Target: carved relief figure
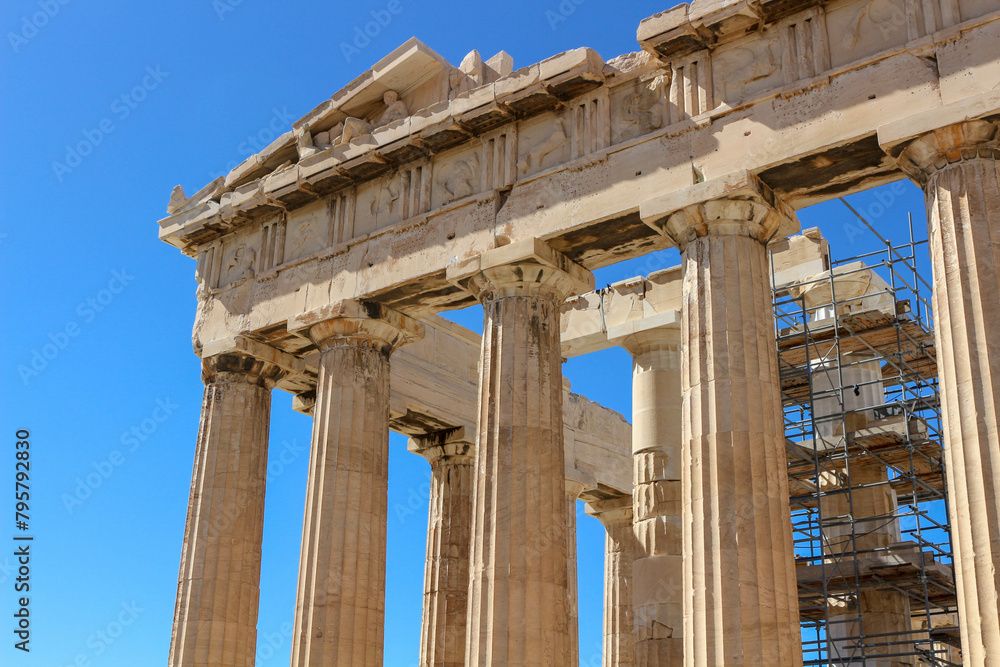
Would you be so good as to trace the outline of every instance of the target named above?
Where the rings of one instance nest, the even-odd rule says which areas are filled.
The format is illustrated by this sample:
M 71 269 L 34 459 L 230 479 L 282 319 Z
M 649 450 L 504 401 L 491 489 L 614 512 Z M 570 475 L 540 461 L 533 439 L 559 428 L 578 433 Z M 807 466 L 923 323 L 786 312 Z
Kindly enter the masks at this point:
M 858 10 L 853 19 L 849 22 L 840 42 L 841 49 L 852 50 L 858 46 L 862 38 L 862 25 L 866 19 L 879 29 L 884 38 L 895 28 L 905 26 L 906 18 L 901 9 L 894 3 L 887 0 L 868 0 Z
M 315 141 L 312 135 L 308 124 L 306 124 L 296 138 L 296 145 L 298 156 L 300 160 L 308 157 L 320 151 L 320 149 L 315 145 Z
M 471 195 L 475 190 L 475 182 L 479 176 L 479 160 L 477 155 L 473 155 L 471 158 L 451 163 L 445 166 L 441 171 L 439 182 L 445 193 L 442 197 L 445 203 L 453 201 Z
M 288 256 L 291 257 L 296 257 L 300 256 L 300 251 L 304 249 L 312 240 L 312 228 L 313 224 L 310 220 L 300 224 L 296 230 L 295 243 Z
M 396 121 L 404 119 L 409 115 L 404 102 L 399 97 L 397 92 L 389 90 L 384 94 L 383 100 L 387 107 L 377 123 L 376 127 L 384 126 Z
M 624 122 L 634 128 L 629 134 L 635 135 L 648 133 L 663 126 L 665 118 L 662 89 L 665 82 L 669 85 L 669 76 L 659 75 L 646 85 L 640 85 L 623 99 L 621 111 Z
M 177 185 L 172 190 L 167 209 L 167 214 L 172 214 L 182 209 L 188 200 L 181 185 Z
M 341 135 L 334 141 L 335 145 L 346 143 L 355 137 L 367 134 L 378 128 L 408 117 L 408 111 L 404 103 L 395 91 L 390 90 L 385 92 L 383 100 L 386 105 L 386 109 L 379 118 L 377 122 L 371 123 L 361 119 L 350 117 L 344 121 Z
M 335 145 L 343 133 L 344 123 L 338 123 L 329 130 L 317 133 L 312 138 L 312 143 L 316 148 L 324 150 L 330 148 Z
M 517 165 L 519 174 L 523 175 L 533 168 L 541 168 L 546 157 L 554 152 L 564 145 L 568 138 L 564 119 L 558 118 L 555 122 L 552 134 L 547 138 L 535 146 L 523 157 L 519 160 Z
M 395 203 L 399 197 L 399 185 L 397 180 L 394 176 L 384 187 L 380 187 L 370 206 L 370 213 L 375 216 L 391 214 Z
M 256 253 L 254 249 L 249 247 L 244 244 L 240 244 L 237 248 L 227 268 L 227 275 L 232 282 L 245 278 L 251 278 L 255 275 L 253 266 L 256 258 Z
M 451 100 L 472 89 L 476 82 L 468 75 L 458 69 L 453 69 L 449 75 L 448 82 L 449 88 L 448 99 Z
M 735 63 L 733 71 L 722 79 L 723 97 L 728 102 L 735 102 L 744 95 L 750 83 L 767 78 L 780 69 L 781 65 L 780 60 L 776 52 L 777 41 L 773 39 L 762 44 L 760 49 L 752 49 L 744 47 L 739 47 L 733 50 L 731 54 Z

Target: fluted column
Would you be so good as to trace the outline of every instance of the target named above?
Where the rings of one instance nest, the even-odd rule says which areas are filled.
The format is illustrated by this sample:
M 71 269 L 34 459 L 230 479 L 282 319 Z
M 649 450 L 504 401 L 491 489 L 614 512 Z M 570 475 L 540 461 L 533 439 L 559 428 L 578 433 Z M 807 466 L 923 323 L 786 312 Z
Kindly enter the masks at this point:
M 654 316 L 628 324 L 628 331 L 616 327 L 608 332 L 610 338 L 630 352 L 633 358 L 632 402 L 634 483 L 632 505 L 635 552 L 632 574 L 634 583 L 632 596 L 634 627 L 634 664 L 638 667 L 681 666 L 683 658 L 683 637 L 681 513 L 681 352 L 679 327 L 676 322 L 665 326 Z
M 579 585 L 577 543 L 577 532 L 576 503 L 585 487 L 581 483 L 566 479 L 566 492 L 567 496 L 566 515 L 567 537 L 567 579 L 569 595 L 569 614 L 570 646 L 569 663 L 576 666 L 579 662 Z
M 897 510 L 896 494 L 889 484 L 887 468 L 876 463 L 862 463 L 855 461 L 850 464 L 848 484 L 852 487 L 848 493 L 834 493 L 820 498 L 824 551 L 831 555 L 829 567 L 849 578 L 867 560 L 883 559 L 883 563 L 893 563 L 890 547 L 901 542 L 900 522 L 895 517 Z M 914 664 L 914 657 L 894 655 L 913 651 L 911 629 L 912 623 L 909 596 L 904 592 L 889 588 L 881 589 L 871 587 L 858 590 L 856 599 L 836 599 L 828 608 L 829 622 L 827 626 L 828 658 L 832 667 L 904 667 Z
M 484 306 L 484 318 L 476 463 L 466 665 L 569 665 L 571 639 L 567 555 L 568 536 L 563 441 L 562 387 L 559 306 L 570 293 L 587 291 L 593 287 L 592 275 L 535 239 L 528 239 L 449 266 L 448 278 L 476 296 Z
M 632 667 L 634 663 L 634 653 L 635 635 L 633 625 L 633 563 L 637 553 L 635 536 L 633 530 L 633 510 L 631 497 L 626 496 L 600 501 L 592 501 L 587 504 L 587 512 L 601 521 L 606 531 L 604 575 L 603 646 L 603 667 Z
M 682 251 L 682 476 L 684 624 L 684 664 L 688 667 L 793 667 L 803 664 L 783 428 L 766 243 L 777 233 L 797 229 L 794 213 L 752 175 L 746 174 L 702 183 L 666 200 L 678 205 L 667 212 L 664 229 Z
M 465 439 L 464 428 L 410 439 L 408 449 L 425 457 L 431 465 L 431 473 L 420 656 L 420 667 L 464 667 L 469 575 L 474 445 Z
M 319 367 L 294 624 L 291 664 L 295 667 L 371 666 L 382 663 L 384 626 L 389 394 L 389 357 L 395 348 L 422 335 L 422 325 L 379 304 L 347 301 L 324 313 L 308 315 L 289 323 L 289 330 L 303 330 L 320 351 Z
M 253 667 L 255 658 L 269 423 L 271 401 L 270 392 L 281 373 L 276 367 L 242 355 L 224 354 L 203 360 L 204 395 L 185 530 L 169 660 L 170 667 Z
M 965 664 L 974 667 L 1000 664 L 1000 430 L 1000 272 L 1000 122 L 975 120 L 945 127 L 888 148 L 901 168 L 925 190 L 934 288 L 935 333 L 943 415 L 952 542 Z M 880 128 L 880 140 L 887 134 Z

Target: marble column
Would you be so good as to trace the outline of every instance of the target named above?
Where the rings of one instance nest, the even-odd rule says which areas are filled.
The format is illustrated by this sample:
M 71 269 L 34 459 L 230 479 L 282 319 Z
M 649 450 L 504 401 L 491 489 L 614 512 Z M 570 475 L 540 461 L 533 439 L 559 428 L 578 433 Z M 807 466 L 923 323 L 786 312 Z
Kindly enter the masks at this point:
M 466 665 L 491 665 L 570 665 L 571 639 L 567 553 L 568 535 L 564 460 L 560 328 L 560 306 L 569 294 L 589 291 L 593 286 L 593 275 L 534 238 L 497 248 L 477 257 L 450 265 L 447 278 L 476 296 L 483 305 L 484 316 L 476 461 Z
M 463 667 L 465 653 L 473 479 L 474 445 L 466 439 L 464 428 L 411 439 L 408 446 L 410 451 L 422 455 L 431 464 L 431 473 L 420 656 L 420 667 Z
M 322 313 L 311 313 L 289 323 L 289 330 L 305 332 L 320 352 L 320 357 L 293 634 L 292 667 L 370 666 L 382 663 L 384 627 L 389 397 L 389 360 L 393 349 L 422 335 L 422 325 L 379 304 L 344 301 Z
M 1000 401 L 1000 272 L 1000 122 L 973 120 L 937 129 L 886 147 L 902 170 L 925 189 L 934 290 L 935 331 L 942 404 L 952 540 L 965 664 L 974 667 L 1000 664 Z M 879 129 L 882 144 L 895 133 Z M 895 134 L 906 134 L 901 126 Z
M 663 230 L 682 250 L 682 481 L 684 640 L 685 667 L 771 667 L 795 667 L 803 664 L 782 413 L 766 243 L 777 234 L 797 230 L 794 212 L 752 174 L 743 173 L 699 184 L 658 201 L 665 213 Z
M 854 462 L 849 466 L 849 493 L 834 493 L 820 498 L 824 552 L 831 556 L 828 562 L 831 571 L 851 577 L 858 565 L 866 561 L 880 560 L 887 565 L 893 563 L 890 547 L 901 542 L 900 522 L 895 517 L 897 509 L 896 494 L 889 485 L 887 468 L 879 464 Z M 903 667 L 914 664 L 914 657 L 894 655 L 914 651 L 912 629 L 910 601 L 906 593 L 890 588 L 861 587 L 852 600 L 838 599 L 837 604 L 828 606 L 828 658 L 832 667 Z
M 567 579 L 569 590 L 570 663 L 576 666 L 579 662 L 579 589 L 578 561 L 577 550 L 577 521 L 576 512 L 577 501 L 586 486 L 578 482 L 566 480 L 567 503 L 566 507 L 567 545 Z
M 253 667 L 255 658 L 269 424 L 272 388 L 282 373 L 278 368 L 244 355 L 222 354 L 203 360 L 204 395 L 183 545 L 169 661 L 171 667 Z
M 634 467 L 632 512 L 636 554 L 633 566 L 634 663 L 637 667 L 680 666 L 683 660 L 683 638 L 681 514 L 681 353 L 679 325 L 673 312 L 649 317 L 608 330 L 609 338 L 627 350 L 633 357 L 632 407 L 632 443 Z
M 637 543 L 633 528 L 633 509 L 631 496 L 625 496 L 599 501 L 592 501 L 587 503 L 587 513 L 599 519 L 606 529 L 604 577 L 603 642 L 603 658 L 602 663 L 604 667 L 632 667 L 634 663 L 634 649 L 635 639 L 633 615 L 633 565 L 637 552 Z

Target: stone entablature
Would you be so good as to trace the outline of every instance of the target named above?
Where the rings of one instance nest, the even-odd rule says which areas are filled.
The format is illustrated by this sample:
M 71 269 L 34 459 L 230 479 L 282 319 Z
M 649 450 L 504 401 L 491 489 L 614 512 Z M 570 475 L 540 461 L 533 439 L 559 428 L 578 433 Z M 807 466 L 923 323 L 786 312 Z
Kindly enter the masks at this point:
M 630 54 L 605 62 L 591 49 L 577 49 L 514 72 L 505 53 L 485 63 L 474 53 L 457 69 L 413 39 L 295 124 L 289 134 L 189 199 L 176 191 L 168 218 L 161 221 L 161 238 L 198 257 L 202 302 L 195 334 L 195 349 L 240 332 L 262 331 L 279 340 L 284 320 L 339 298 L 372 298 L 413 316 L 471 304 L 471 297 L 445 279 L 447 264 L 509 242 L 536 236 L 588 269 L 672 245 L 638 217 L 641 202 L 746 169 L 794 208 L 898 178 L 895 164 L 880 148 L 874 132 L 884 120 L 927 112 L 989 93 L 1000 73 L 1000 62 L 989 55 L 1000 34 L 997 8 L 984 0 L 873 0 L 817 3 L 710 3 L 680 6 L 643 22 L 638 36 L 647 53 Z M 292 353 L 301 340 L 273 341 Z

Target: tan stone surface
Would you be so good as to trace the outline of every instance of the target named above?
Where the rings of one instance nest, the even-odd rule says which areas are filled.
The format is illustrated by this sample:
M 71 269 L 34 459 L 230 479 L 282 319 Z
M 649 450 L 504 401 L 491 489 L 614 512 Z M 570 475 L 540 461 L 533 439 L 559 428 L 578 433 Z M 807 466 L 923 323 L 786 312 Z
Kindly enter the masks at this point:
M 583 484 L 573 481 L 567 480 L 566 487 L 567 498 L 565 523 L 567 530 L 567 575 L 569 606 L 569 653 L 567 657 L 568 664 L 577 665 L 580 659 L 579 652 L 580 639 L 579 634 L 579 587 L 576 508 L 577 501 L 585 488 Z
M 673 237 L 682 249 L 684 266 L 682 325 L 682 528 L 684 612 L 684 664 L 688 667 L 802 665 L 802 656 L 783 429 L 766 243 L 774 234 L 797 225 L 794 215 L 755 178 L 740 174 L 692 186 L 686 193 L 668 196 L 643 211 L 645 220 Z
M 1000 300 L 1000 275 L 997 270 L 1000 239 L 1000 127 L 996 121 L 979 120 L 943 127 L 916 139 L 887 147 L 903 169 L 924 188 L 928 213 L 930 249 L 934 279 L 934 308 L 950 503 L 953 554 L 956 570 L 964 662 L 974 667 L 997 664 L 1000 659 L 1000 469 L 995 463 L 1000 455 L 1000 406 L 995 399 L 1000 392 Z M 883 138 L 906 133 L 880 132 Z
M 825 551 L 831 555 L 827 566 L 830 572 L 839 572 L 849 578 L 855 570 L 856 561 L 876 561 L 881 557 L 890 562 L 891 547 L 901 543 L 899 520 L 895 518 L 897 509 L 896 495 L 888 483 L 887 469 L 880 465 L 850 465 L 849 474 L 851 494 L 833 493 L 820 499 Z M 892 654 L 912 651 L 912 647 L 898 644 L 910 640 L 911 620 L 910 599 L 906 592 L 868 587 L 859 589 L 858 597 L 853 600 L 838 599 L 829 608 L 829 622 L 827 627 L 830 661 L 836 667 L 848 667 L 859 662 L 867 667 L 900 667 L 914 664 L 914 657 Z
M 412 437 L 464 428 L 467 433 L 475 433 L 478 395 L 478 368 L 481 345 L 481 336 L 437 315 L 421 320 L 425 330 L 425 337 L 394 352 L 390 373 L 390 429 Z M 631 426 L 621 414 L 570 391 L 568 383 L 564 383 L 563 400 L 566 477 L 592 490 L 608 487 L 628 494 L 631 490 L 630 460 Z M 288 371 L 288 377 L 278 387 L 296 393 L 293 408 L 311 415 L 315 402 L 315 389 L 319 358 L 319 352 L 306 352 L 300 359 L 269 346 L 243 337 L 237 337 L 218 349 L 235 350 L 280 365 Z
M 383 656 L 388 456 L 389 356 L 395 347 L 421 335 L 420 325 L 384 308 L 350 303 L 342 304 L 329 320 L 330 312 L 302 318 L 300 322 L 321 353 L 309 471 L 293 635 L 292 666 L 308 667 L 380 664 Z
M 633 442 L 634 476 L 633 504 L 635 551 L 633 570 L 641 584 L 634 587 L 634 660 L 637 667 L 661 665 L 680 665 L 683 653 L 682 592 L 678 580 L 681 556 L 681 343 L 679 326 L 667 326 L 629 332 L 615 340 L 633 355 Z M 612 328 L 608 335 L 622 331 Z
M 603 665 L 610 667 L 624 667 L 633 665 L 635 638 L 633 614 L 633 592 L 632 569 L 637 553 L 637 545 L 633 527 L 631 498 L 624 496 L 601 501 L 588 502 L 587 513 L 599 519 L 606 528 L 604 578 L 604 608 Z
M 431 475 L 420 653 L 420 667 L 463 667 L 465 654 L 473 480 L 474 444 L 467 440 L 463 430 L 410 439 L 408 447 L 410 451 L 424 456 L 431 464 Z
M 937 112 L 951 105 L 979 107 L 984 114 L 1000 109 L 993 89 L 1000 73 L 1000 59 L 990 47 L 1000 36 L 1000 11 L 987 0 L 937 0 L 930 2 L 831 0 L 824 2 L 711 3 L 691 12 L 678 7 L 645 24 L 640 41 L 654 56 L 631 54 L 607 64 L 591 50 L 577 49 L 491 80 L 475 60 L 456 68 L 418 41 L 408 43 L 297 122 L 287 135 L 247 161 L 247 167 L 188 198 L 175 197 L 161 228 L 161 237 L 199 259 L 198 275 L 204 297 L 195 332 L 197 348 L 245 331 L 280 338 L 280 325 L 300 312 L 345 297 L 378 300 L 414 316 L 471 303 L 471 298 L 446 281 L 447 266 L 508 242 L 539 236 L 590 269 L 672 245 L 670 241 L 635 223 L 636 208 L 644 202 L 736 170 L 750 170 L 795 208 L 897 179 L 896 164 L 882 153 L 872 135 L 887 120 Z M 353 119 L 373 127 L 335 146 L 316 138 Z M 316 154 L 300 155 L 297 146 L 308 124 Z M 375 128 L 391 110 L 406 116 Z
M 630 484 L 619 454 L 580 437 L 568 451 L 558 369 L 561 298 L 590 288 L 584 271 L 674 245 L 685 250 L 682 323 L 685 337 L 682 511 L 687 535 L 684 562 L 686 664 L 797 664 L 797 630 L 789 603 L 786 482 L 774 375 L 764 243 L 792 231 L 793 209 L 893 180 L 901 168 L 925 186 L 929 202 L 945 409 L 951 465 L 956 562 L 962 563 L 963 630 L 973 665 L 989 664 L 1000 649 L 996 473 L 989 467 L 998 442 L 991 385 L 1000 312 L 995 306 L 996 129 L 993 121 L 957 124 L 999 113 L 1000 10 L 992 0 L 879 1 L 696 0 L 645 20 L 637 36 L 644 50 L 606 62 L 591 49 L 575 49 L 517 70 L 504 52 L 485 62 L 473 51 L 456 67 L 415 39 L 410 40 L 313 110 L 264 150 L 190 197 L 175 189 L 159 236 L 197 259 L 198 308 L 192 342 L 204 358 L 245 346 L 292 375 L 281 388 L 299 394 L 298 406 L 315 405 L 316 424 L 297 617 L 296 664 L 369 663 L 379 660 L 384 550 L 384 431 L 393 422 L 424 435 L 450 425 L 473 427 L 457 405 L 421 412 L 391 399 L 387 358 L 408 316 L 419 317 L 485 300 L 488 322 L 479 395 L 476 507 L 468 645 L 472 665 L 567 659 L 566 480 L 623 491 Z M 615 288 L 618 309 L 604 310 L 604 293 L 583 299 L 601 305 L 600 320 L 588 312 L 578 350 L 609 344 L 606 314 L 634 333 L 652 322 L 677 323 L 668 288 L 647 296 L 647 279 Z M 635 475 L 645 485 L 634 508 L 660 519 L 672 511 L 668 456 L 637 449 Z M 635 582 L 675 584 L 676 553 L 634 565 Z M 200 602 L 179 604 L 174 645 L 200 646 L 189 621 Z M 308 359 L 333 320 L 369 323 L 334 334 L 343 342 Z M 553 558 L 543 566 L 525 557 L 520 540 L 542 536 L 555 529 L 540 549 Z M 653 625 L 649 636 L 670 640 L 675 625 Z M 358 516 L 375 520 L 373 532 L 352 528 Z M 461 397 L 437 374 L 444 401 Z M 344 479 L 366 487 L 360 495 L 345 491 Z M 890 119 L 906 119 L 902 126 L 876 129 Z M 375 401 L 362 415 L 344 409 Z M 383 340 L 381 362 L 370 341 Z M 375 453 L 357 467 L 356 452 Z
M 181 562 L 169 660 L 170 667 L 253 667 L 255 658 L 270 409 L 270 392 L 280 372 L 277 368 L 246 356 L 223 355 L 203 361 L 205 387 Z
M 419 341 L 403 347 L 394 354 L 391 372 L 391 428 L 414 437 L 434 429 L 465 428 L 466 433 L 475 433 L 478 395 L 478 368 L 482 336 L 435 315 L 424 320 L 426 335 Z M 570 391 L 566 382 L 563 392 L 563 414 L 566 479 L 591 490 L 608 487 L 624 493 L 631 493 L 630 448 L 632 427 L 621 414 Z
M 466 660 L 467 665 L 569 665 L 571 633 L 567 568 L 567 498 L 562 437 L 561 354 L 559 340 L 559 305 L 571 292 L 592 289 L 593 276 L 537 242 L 508 245 L 448 272 L 450 278 L 471 291 L 483 303 L 485 318 L 481 370 L 481 394 L 477 444 L 468 633 Z

